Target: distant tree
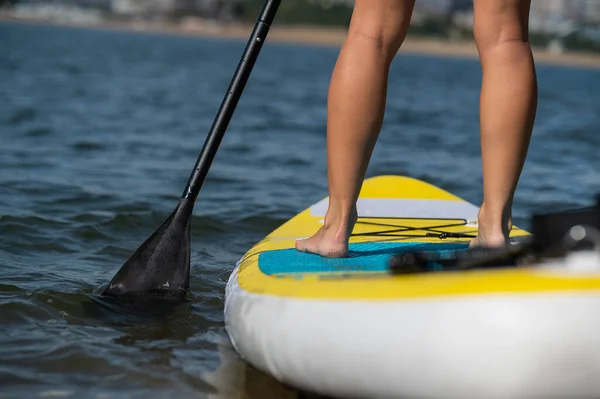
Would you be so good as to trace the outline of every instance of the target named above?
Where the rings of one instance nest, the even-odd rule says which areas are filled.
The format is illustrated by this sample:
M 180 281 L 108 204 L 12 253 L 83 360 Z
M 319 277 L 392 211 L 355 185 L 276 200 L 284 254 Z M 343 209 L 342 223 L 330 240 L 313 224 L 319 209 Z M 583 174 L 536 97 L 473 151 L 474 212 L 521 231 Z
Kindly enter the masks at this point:
M 451 0 L 450 6 L 449 8 L 451 13 L 456 12 L 464 11 L 468 11 L 473 9 L 473 0 Z
M 575 32 L 568 35 L 564 38 L 563 43 L 566 49 L 572 50 L 594 52 L 600 52 L 600 42 L 592 39 L 583 35 Z
M 313 1 L 301 0 L 287 0 L 282 2 L 278 9 L 277 22 L 284 24 L 303 24 L 326 25 L 348 25 L 352 12 L 352 8 L 346 4 L 338 3 L 325 5 Z M 237 19 L 248 22 L 254 21 L 263 6 L 264 0 L 236 0 L 232 8 L 232 15 Z

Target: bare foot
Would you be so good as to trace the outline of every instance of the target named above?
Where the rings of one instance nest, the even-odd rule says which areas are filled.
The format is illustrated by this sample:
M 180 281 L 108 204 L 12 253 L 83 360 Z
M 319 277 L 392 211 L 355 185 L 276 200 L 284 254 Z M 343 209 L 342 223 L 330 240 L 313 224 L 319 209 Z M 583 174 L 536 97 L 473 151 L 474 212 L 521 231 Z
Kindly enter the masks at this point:
M 469 245 L 469 248 L 489 248 L 502 247 L 510 242 L 502 236 L 495 236 L 489 237 L 484 234 L 480 232 L 477 237 L 472 240 Z
M 472 240 L 469 245 L 470 248 L 481 247 L 489 247 L 487 248 L 501 247 L 509 243 L 509 235 L 512 228 L 512 218 L 509 216 L 502 217 L 506 220 L 490 218 L 485 212 L 482 207 L 478 215 L 478 236 Z
M 329 221 L 326 215 L 324 225 L 312 236 L 308 238 L 296 241 L 296 249 L 300 251 L 316 254 L 324 257 L 335 258 L 343 258 L 348 256 L 348 243 L 352 230 L 357 219 L 356 211 L 355 209 L 348 219 L 335 223 Z

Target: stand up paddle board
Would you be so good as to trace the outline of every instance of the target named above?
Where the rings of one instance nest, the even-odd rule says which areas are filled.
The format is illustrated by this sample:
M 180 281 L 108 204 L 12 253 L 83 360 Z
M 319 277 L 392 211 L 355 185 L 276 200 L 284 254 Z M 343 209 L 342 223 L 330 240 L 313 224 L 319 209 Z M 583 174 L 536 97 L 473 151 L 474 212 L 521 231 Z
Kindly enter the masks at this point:
M 225 308 L 226 329 L 234 347 L 243 359 L 280 381 L 301 389 L 334 397 L 355 398 L 509 398 L 594 397 L 600 394 L 600 318 L 594 316 L 600 308 L 600 257 L 596 253 L 529 268 L 507 267 L 448 272 L 396 274 L 390 272 L 390 259 L 399 253 L 420 251 L 440 255 L 466 249 L 470 240 L 476 236 L 478 207 L 438 187 L 420 180 L 399 176 L 379 176 L 365 180 L 357 205 L 359 219 L 351 235 L 348 258 L 326 258 L 295 250 L 295 240 L 313 235 L 322 225 L 328 203 L 325 198 L 299 213 L 271 233 L 247 252 L 237 264 L 227 284 Z M 527 231 L 514 226 L 510 239 L 517 240 L 530 236 Z

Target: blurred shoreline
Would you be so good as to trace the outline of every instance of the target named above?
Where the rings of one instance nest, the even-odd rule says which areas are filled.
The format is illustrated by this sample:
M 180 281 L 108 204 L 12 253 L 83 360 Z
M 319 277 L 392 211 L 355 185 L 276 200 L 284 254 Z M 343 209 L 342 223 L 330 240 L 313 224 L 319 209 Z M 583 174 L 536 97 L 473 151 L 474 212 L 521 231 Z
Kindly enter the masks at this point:
M 130 21 L 106 20 L 95 24 L 39 19 L 30 19 L 18 18 L 0 11 L 0 22 L 5 22 L 25 24 L 38 24 L 75 27 L 79 28 L 144 32 L 156 34 L 165 34 L 247 40 L 254 25 L 232 23 L 222 24 L 190 18 L 178 24 L 156 21 Z M 269 33 L 268 41 L 310 45 L 340 47 L 344 40 L 347 29 L 341 27 L 304 26 L 274 24 Z M 414 54 L 461 58 L 477 58 L 478 54 L 473 41 L 454 41 L 408 35 L 398 54 Z M 535 63 L 586 68 L 600 68 L 600 54 L 592 53 L 566 51 L 562 52 L 553 52 L 543 48 L 534 48 Z

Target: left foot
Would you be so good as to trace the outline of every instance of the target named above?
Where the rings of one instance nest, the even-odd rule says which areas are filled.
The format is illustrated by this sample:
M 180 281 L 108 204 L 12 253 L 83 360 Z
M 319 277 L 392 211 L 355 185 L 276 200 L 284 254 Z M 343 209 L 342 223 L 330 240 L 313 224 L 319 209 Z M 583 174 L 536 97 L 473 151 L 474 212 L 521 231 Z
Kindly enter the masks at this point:
M 316 254 L 324 257 L 335 258 L 342 258 L 348 256 L 348 244 L 351 233 L 357 218 L 355 209 L 350 216 L 339 221 L 331 222 L 326 215 L 324 225 L 312 236 L 306 239 L 296 240 L 296 249 L 300 251 Z
M 478 247 L 491 248 L 501 247 L 509 243 L 509 235 L 512 228 L 512 221 L 511 217 L 508 217 L 503 221 L 496 222 L 488 216 L 482 207 L 478 215 L 478 236 L 472 240 L 469 245 L 469 248 L 474 248 Z

